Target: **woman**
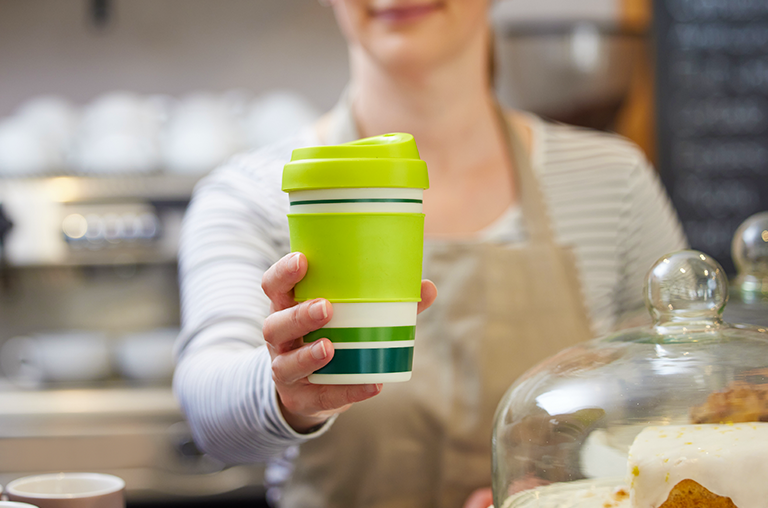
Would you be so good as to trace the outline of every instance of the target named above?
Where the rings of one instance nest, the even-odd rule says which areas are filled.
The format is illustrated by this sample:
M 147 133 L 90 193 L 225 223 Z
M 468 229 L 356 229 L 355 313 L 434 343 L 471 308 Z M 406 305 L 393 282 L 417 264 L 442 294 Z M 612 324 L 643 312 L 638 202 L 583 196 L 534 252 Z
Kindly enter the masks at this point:
M 236 158 L 207 178 L 198 188 L 186 218 L 180 256 L 184 318 L 174 386 L 201 448 L 227 462 L 251 462 L 274 458 L 293 445 L 301 445 L 296 468 L 281 501 L 285 507 L 343 506 L 410 507 L 480 505 L 489 501 L 491 419 L 498 400 L 515 378 L 536 362 L 576 342 L 611 330 L 642 306 L 641 291 L 645 270 L 662 254 L 684 247 L 684 239 L 669 203 L 643 156 L 634 146 L 614 136 L 547 123 L 532 115 L 498 111 L 489 80 L 488 0 L 330 0 L 349 47 L 351 82 L 339 105 L 309 130 L 283 144 Z M 288 255 L 287 196 L 279 191 L 282 168 L 294 147 L 329 144 L 395 131 L 412 133 L 430 172 L 431 189 L 425 194 L 425 275 L 441 289 L 439 300 L 433 283 L 423 282 L 421 311 L 436 303 L 419 318 L 413 380 L 398 385 L 318 386 L 308 384 L 306 377 L 333 357 L 333 346 L 327 339 L 305 346 L 300 337 L 330 321 L 334 308 L 327 300 L 294 303 L 291 290 L 307 271 L 307 259 L 299 253 Z

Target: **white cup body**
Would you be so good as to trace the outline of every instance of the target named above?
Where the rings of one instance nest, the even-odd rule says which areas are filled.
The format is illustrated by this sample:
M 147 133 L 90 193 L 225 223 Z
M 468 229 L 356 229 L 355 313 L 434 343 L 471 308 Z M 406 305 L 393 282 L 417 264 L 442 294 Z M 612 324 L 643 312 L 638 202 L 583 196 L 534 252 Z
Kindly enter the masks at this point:
M 415 329 L 418 306 L 418 302 L 369 302 L 367 303 L 333 303 L 333 317 L 326 326 L 312 334 L 316 336 L 323 336 L 332 339 L 339 330 L 392 329 Z M 366 353 L 382 362 L 387 362 L 393 355 L 397 356 L 408 355 L 412 357 L 415 340 L 334 342 L 334 347 L 337 353 L 341 350 L 367 350 Z M 345 374 L 327 373 L 315 373 L 308 377 L 309 382 L 315 384 L 357 384 L 401 382 L 410 380 L 412 370 L 394 372 Z
M 325 327 L 308 335 L 304 340 L 315 340 L 324 336 L 332 341 L 336 352 L 334 356 L 335 368 L 329 366 L 309 376 L 308 380 L 315 384 L 358 384 L 408 381 L 411 377 L 410 367 L 403 371 L 403 365 L 412 364 L 415 328 L 418 302 L 389 302 L 341 303 L 332 301 L 334 311 L 333 318 Z M 405 188 L 336 188 L 295 191 L 289 193 L 290 214 L 423 214 L 423 189 Z M 346 369 L 338 366 L 341 361 L 356 373 L 338 372 Z M 366 370 L 363 365 L 372 366 L 370 370 L 383 370 L 384 372 L 359 372 Z M 353 340 L 341 339 L 355 334 L 359 335 Z
M 123 494 L 125 483 L 121 478 L 111 475 L 96 473 L 86 473 L 70 472 L 23 477 L 10 482 L 6 487 L 6 493 L 11 501 L 17 501 L 31 504 L 40 508 L 123 508 L 125 504 Z

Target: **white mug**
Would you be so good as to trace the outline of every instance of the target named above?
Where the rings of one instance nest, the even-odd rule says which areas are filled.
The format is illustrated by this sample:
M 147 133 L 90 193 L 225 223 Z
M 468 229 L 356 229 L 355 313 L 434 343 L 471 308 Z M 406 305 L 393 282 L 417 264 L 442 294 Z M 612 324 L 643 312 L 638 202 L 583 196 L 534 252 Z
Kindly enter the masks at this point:
M 124 494 L 125 483 L 121 478 L 111 475 L 96 473 L 56 473 L 24 477 L 15 480 L 6 485 L 5 491 L 10 500 L 24 503 L 28 503 L 40 508 L 125 508 Z

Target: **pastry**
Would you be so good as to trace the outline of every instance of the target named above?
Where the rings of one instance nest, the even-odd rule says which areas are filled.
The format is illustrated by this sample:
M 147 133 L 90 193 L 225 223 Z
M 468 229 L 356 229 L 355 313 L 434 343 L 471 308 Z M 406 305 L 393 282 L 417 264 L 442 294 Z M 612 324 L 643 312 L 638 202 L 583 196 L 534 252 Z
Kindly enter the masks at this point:
M 725 390 L 711 393 L 704 404 L 691 409 L 691 423 L 732 423 L 761 421 L 768 422 L 768 384 L 753 384 L 740 381 L 732 382 Z

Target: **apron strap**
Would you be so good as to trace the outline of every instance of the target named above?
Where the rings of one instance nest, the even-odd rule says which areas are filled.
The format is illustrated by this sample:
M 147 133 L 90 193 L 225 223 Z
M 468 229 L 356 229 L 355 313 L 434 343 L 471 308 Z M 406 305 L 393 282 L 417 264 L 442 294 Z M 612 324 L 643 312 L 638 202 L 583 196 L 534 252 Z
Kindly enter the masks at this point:
M 496 102 L 496 110 L 504 137 L 509 160 L 513 161 L 517 187 L 519 191 L 522 213 L 530 240 L 537 243 L 556 244 L 548 212 L 538 180 L 534 174 L 531 163 L 531 158 L 523 143 L 518 130 L 503 111 L 500 105 Z

